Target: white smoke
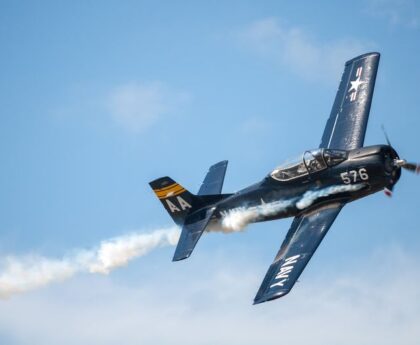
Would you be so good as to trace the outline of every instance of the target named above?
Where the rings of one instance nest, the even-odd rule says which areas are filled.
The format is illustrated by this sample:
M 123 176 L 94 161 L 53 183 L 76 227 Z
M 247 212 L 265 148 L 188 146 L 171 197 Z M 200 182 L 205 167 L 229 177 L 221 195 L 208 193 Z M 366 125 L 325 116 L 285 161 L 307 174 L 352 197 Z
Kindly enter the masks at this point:
M 327 187 L 319 190 L 313 191 L 307 191 L 300 200 L 296 204 L 297 209 L 303 209 L 308 207 L 313 204 L 313 202 L 319 198 L 324 197 L 335 194 L 343 193 L 344 192 L 355 191 L 359 190 L 365 186 L 365 184 L 356 184 L 352 185 L 340 185 Z
M 261 202 L 263 203 L 261 205 L 249 207 L 241 207 L 230 210 L 223 216 L 220 229 L 215 228 L 210 231 L 221 231 L 227 233 L 241 231 L 249 224 L 265 217 L 270 216 L 294 206 L 300 209 L 304 209 L 310 206 L 319 198 L 344 192 L 359 190 L 365 186 L 364 184 L 355 184 L 353 185 L 339 185 L 311 191 L 307 191 L 302 197 L 285 200 L 280 200 L 268 203 Z
M 293 205 L 293 200 L 282 200 L 274 202 L 267 203 L 256 206 L 250 207 L 242 207 L 229 210 L 227 214 L 222 218 L 222 226 L 221 231 L 227 233 L 231 232 L 235 232 L 243 230 L 249 223 L 257 221 L 259 218 L 274 215 L 280 211 L 285 209 Z
M 113 238 L 101 242 L 98 247 L 90 250 L 83 250 L 75 251 L 75 254 L 59 259 L 52 259 L 43 257 L 36 255 L 28 255 L 23 257 L 9 256 L 0 260 L 0 298 L 6 298 L 16 293 L 28 291 L 51 283 L 67 279 L 78 273 L 82 272 L 108 274 L 114 269 L 125 265 L 131 260 L 137 257 L 144 256 L 155 248 L 171 245 L 176 245 L 179 238 L 179 229 L 175 227 L 158 230 L 148 233 L 131 234 Z
M 34 289 L 55 282 L 67 279 L 78 273 L 94 273 L 107 274 L 119 267 L 126 265 L 130 260 L 147 254 L 157 248 L 177 244 L 180 232 L 178 228 L 174 227 L 166 229 L 162 229 L 149 233 L 135 233 L 113 238 L 103 241 L 96 247 L 90 250 L 78 250 L 61 259 L 52 259 L 36 255 L 18 256 L 10 256 L 0 259 L 0 298 L 6 298 L 14 294 Z M 230 210 L 222 219 L 222 228 L 218 231 L 233 232 L 242 230 L 250 223 L 258 220 L 263 217 L 274 215 L 282 210 L 295 206 L 300 209 L 308 207 L 314 203 L 318 198 L 347 191 L 354 191 L 363 188 L 365 184 L 345 185 L 328 187 L 320 190 L 306 192 L 302 197 L 288 200 L 280 200 L 251 207 L 242 207 Z M 213 232 L 216 229 L 208 229 Z

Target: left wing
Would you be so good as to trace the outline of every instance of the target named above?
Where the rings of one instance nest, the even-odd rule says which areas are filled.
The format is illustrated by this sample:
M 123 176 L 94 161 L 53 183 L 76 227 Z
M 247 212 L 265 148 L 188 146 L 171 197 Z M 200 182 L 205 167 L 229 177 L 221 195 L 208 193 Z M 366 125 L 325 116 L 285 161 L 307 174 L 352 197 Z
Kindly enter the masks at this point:
M 319 245 L 340 211 L 344 205 L 342 204 L 331 204 L 303 214 L 295 218 L 277 255 L 274 261 L 269 268 L 257 294 L 254 300 L 254 305 L 281 297 L 289 293 L 295 283 Z

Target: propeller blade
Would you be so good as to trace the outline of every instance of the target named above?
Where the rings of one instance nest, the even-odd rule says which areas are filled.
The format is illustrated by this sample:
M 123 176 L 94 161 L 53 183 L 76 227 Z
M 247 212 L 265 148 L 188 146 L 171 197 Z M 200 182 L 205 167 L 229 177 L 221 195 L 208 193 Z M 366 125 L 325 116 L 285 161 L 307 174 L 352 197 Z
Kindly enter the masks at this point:
M 420 174 L 420 165 L 415 163 L 408 163 L 408 162 L 401 166 L 401 167 L 407 170 L 415 173 Z
M 384 126 L 383 123 L 381 127 L 384 134 L 387 142 L 389 146 L 392 146 L 386 131 Z

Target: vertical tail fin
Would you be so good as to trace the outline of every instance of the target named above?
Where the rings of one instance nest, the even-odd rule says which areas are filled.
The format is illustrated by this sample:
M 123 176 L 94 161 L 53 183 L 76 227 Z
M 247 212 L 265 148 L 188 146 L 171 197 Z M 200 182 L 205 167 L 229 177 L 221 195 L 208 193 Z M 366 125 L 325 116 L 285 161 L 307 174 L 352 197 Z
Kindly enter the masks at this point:
M 160 200 L 165 208 L 176 224 L 182 226 L 184 223 L 185 219 L 190 212 L 197 207 L 197 203 L 199 203 L 199 199 L 169 177 L 162 177 L 149 183 L 156 195 Z
M 199 239 L 209 223 L 214 212 L 216 203 L 232 194 L 221 194 L 222 187 L 227 166 L 227 161 L 222 161 L 210 167 L 210 168 L 200 188 L 198 195 L 193 195 L 183 187 L 168 177 L 163 177 L 155 180 L 149 183 L 154 192 L 177 225 L 182 226 L 181 235 L 172 261 L 182 260 L 189 257 L 194 249 Z

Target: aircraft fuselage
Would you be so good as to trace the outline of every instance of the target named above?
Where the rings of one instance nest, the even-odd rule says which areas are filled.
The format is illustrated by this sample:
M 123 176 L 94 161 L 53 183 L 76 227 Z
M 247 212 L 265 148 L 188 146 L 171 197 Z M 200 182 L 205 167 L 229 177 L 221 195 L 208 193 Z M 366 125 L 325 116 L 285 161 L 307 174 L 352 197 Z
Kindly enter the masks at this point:
M 249 211 L 259 213 L 249 222 L 258 222 L 294 216 L 309 208 L 318 206 L 323 203 L 330 203 L 335 202 L 344 203 L 353 201 L 392 186 L 398 181 L 402 169 L 391 164 L 399 157 L 396 152 L 391 146 L 383 145 L 376 145 L 347 151 L 347 159 L 336 165 L 327 167 L 319 171 L 311 172 L 299 177 L 285 181 L 276 180 L 272 175 L 268 175 L 261 181 L 225 198 L 214 205 L 215 209 L 210 225 L 214 227 L 222 226 L 222 220 L 232 212 Z

